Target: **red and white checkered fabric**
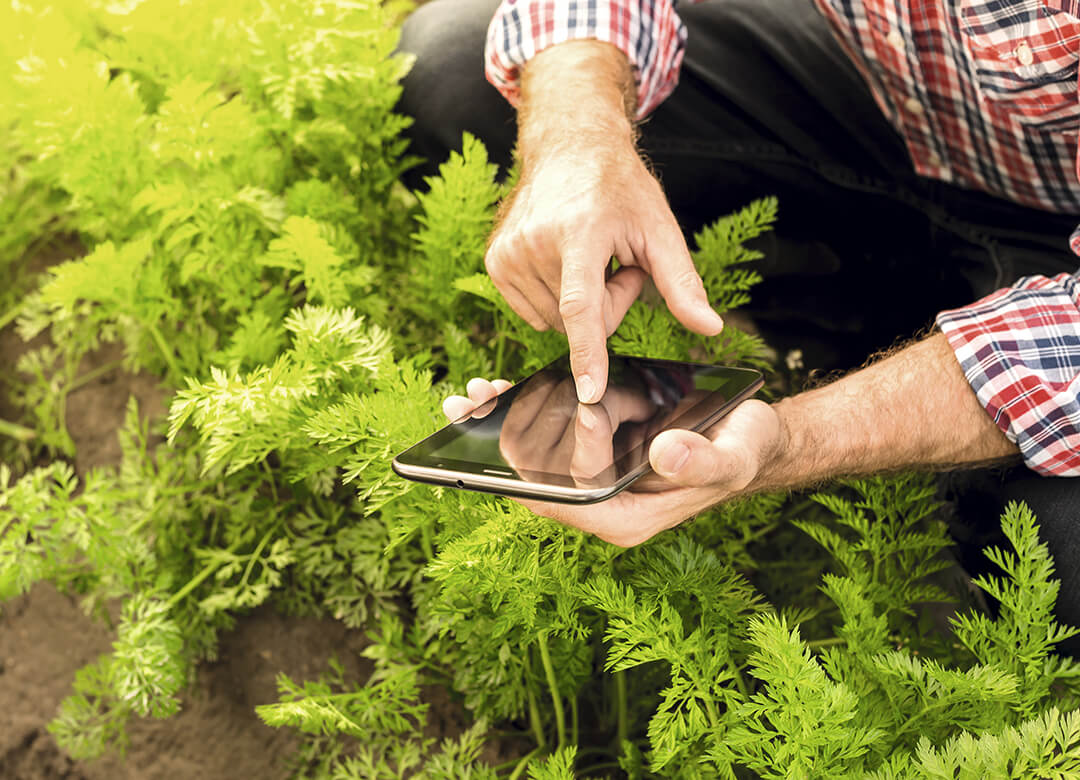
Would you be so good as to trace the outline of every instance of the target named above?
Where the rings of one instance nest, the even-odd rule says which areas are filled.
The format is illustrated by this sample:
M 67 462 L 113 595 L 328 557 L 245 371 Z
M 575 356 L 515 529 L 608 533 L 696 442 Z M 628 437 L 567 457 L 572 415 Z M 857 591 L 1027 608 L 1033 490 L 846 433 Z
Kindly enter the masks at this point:
M 1052 278 L 1038 276 L 1021 279 L 1013 287 L 1000 290 L 965 308 L 940 313 L 937 319 L 979 400 L 1006 436 L 1018 445 L 1028 466 L 1045 475 L 1080 476 L 1080 282 L 1075 275 L 1061 274 Z

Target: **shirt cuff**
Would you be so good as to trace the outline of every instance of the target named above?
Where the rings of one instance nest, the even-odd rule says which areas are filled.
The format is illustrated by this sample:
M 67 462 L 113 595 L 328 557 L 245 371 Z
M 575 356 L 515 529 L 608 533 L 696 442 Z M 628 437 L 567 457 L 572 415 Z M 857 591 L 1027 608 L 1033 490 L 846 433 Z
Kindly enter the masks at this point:
M 673 0 L 502 0 L 489 27 L 485 53 L 485 72 L 488 79 L 515 108 L 520 102 L 520 69 L 529 59 L 550 46 L 570 40 L 593 39 L 611 43 L 626 55 L 633 68 L 637 89 L 637 119 L 645 118 L 674 90 L 685 49 L 686 29 L 675 12 Z
M 946 337 L 980 402 L 1010 441 L 1018 445 L 1028 467 L 1043 475 L 1080 476 L 1080 285 L 1078 273 L 1028 277 L 967 307 L 939 313 L 936 322 Z

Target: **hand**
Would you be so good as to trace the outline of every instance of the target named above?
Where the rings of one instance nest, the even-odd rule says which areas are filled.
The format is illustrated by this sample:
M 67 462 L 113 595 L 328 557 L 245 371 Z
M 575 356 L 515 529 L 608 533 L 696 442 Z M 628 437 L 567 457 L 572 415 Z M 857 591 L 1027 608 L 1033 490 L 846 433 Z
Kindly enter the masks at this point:
M 529 500 L 519 501 L 531 511 L 595 535 L 616 545 L 627 547 L 638 544 L 718 503 L 752 489 L 756 478 L 783 449 L 784 434 L 774 408 L 753 399 L 741 404 L 719 423 L 703 435 L 684 430 L 668 430 L 658 435 L 649 449 L 649 462 L 659 478 L 652 492 L 637 492 L 632 487 L 603 502 L 579 506 Z M 492 382 L 477 378 L 467 384 L 468 397 L 450 396 L 443 404 L 444 413 L 451 419 L 460 419 L 510 387 L 503 379 Z
M 593 41 L 575 41 L 554 46 L 538 55 L 527 65 L 519 123 L 519 150 L 523 163 L 522 174 L 489 244 L 485 264 L 493 282 L 514 310 L 539 331 L 553 327 L 567 334 L 578 399 L 592 404 L 604 395 L 607 373 L 606 338 L 613 332 L 641 291 L 646 277 L 650 275 L 675 317 L 693 331 L 712 336 L 722 329 L 722 319 L 711 308 L 681 232 L 657 180 L 650 174 L 636 151 L 619 88 L 604 90 L 604 72 L 620 68 L 629 72 L 625 57 L 611 45 Z M 622 266 L 610 278 L 605 274 L 614 255 Z M 599 87 L 589 87 L 581 68 L 598 77 Z M 592 91 L 579 100 L 566 93 L 576 90 Z

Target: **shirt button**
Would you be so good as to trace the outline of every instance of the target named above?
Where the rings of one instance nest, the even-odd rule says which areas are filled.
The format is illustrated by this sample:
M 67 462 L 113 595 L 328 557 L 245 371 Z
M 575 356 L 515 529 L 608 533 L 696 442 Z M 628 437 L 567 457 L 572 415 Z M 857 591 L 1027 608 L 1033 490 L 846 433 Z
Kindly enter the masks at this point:
M 1014 51 L 1020 64 L 1024 66 L 1028 66 L 1032 64 L 1034 60 L 1034 56 L 1029 44 L 1025 41 L 1021 41 Z
M 890 31 L 886 37 L 886 41 L 889 45 L 898 50 L 904 50 L 905 46 L 904 39 L 900 31 L 894 28 Z
M 910 113 L 914 115 L 921 115 L 924 110 L 922 105 L 916 97 L 910 96 L 904 102 L 904 108 Z

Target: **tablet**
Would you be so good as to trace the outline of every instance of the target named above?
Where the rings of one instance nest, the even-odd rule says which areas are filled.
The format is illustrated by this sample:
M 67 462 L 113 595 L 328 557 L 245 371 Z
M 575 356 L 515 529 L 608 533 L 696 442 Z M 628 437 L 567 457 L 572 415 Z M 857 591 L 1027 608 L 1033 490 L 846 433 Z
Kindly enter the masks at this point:
M 757 370 L 609 354 L 607 391 L 595 405 L 578 403 L 568 356 L 562 357 L 399 455 L 391 463 L 396 474 L 412 480 L 497 494 L 570 503 L 590 503 L 610 498 L 651 471 L 647 449 L 657 434 L 672 427 L 700 432 L 710 427 L 764 384 L 762 374 Z

